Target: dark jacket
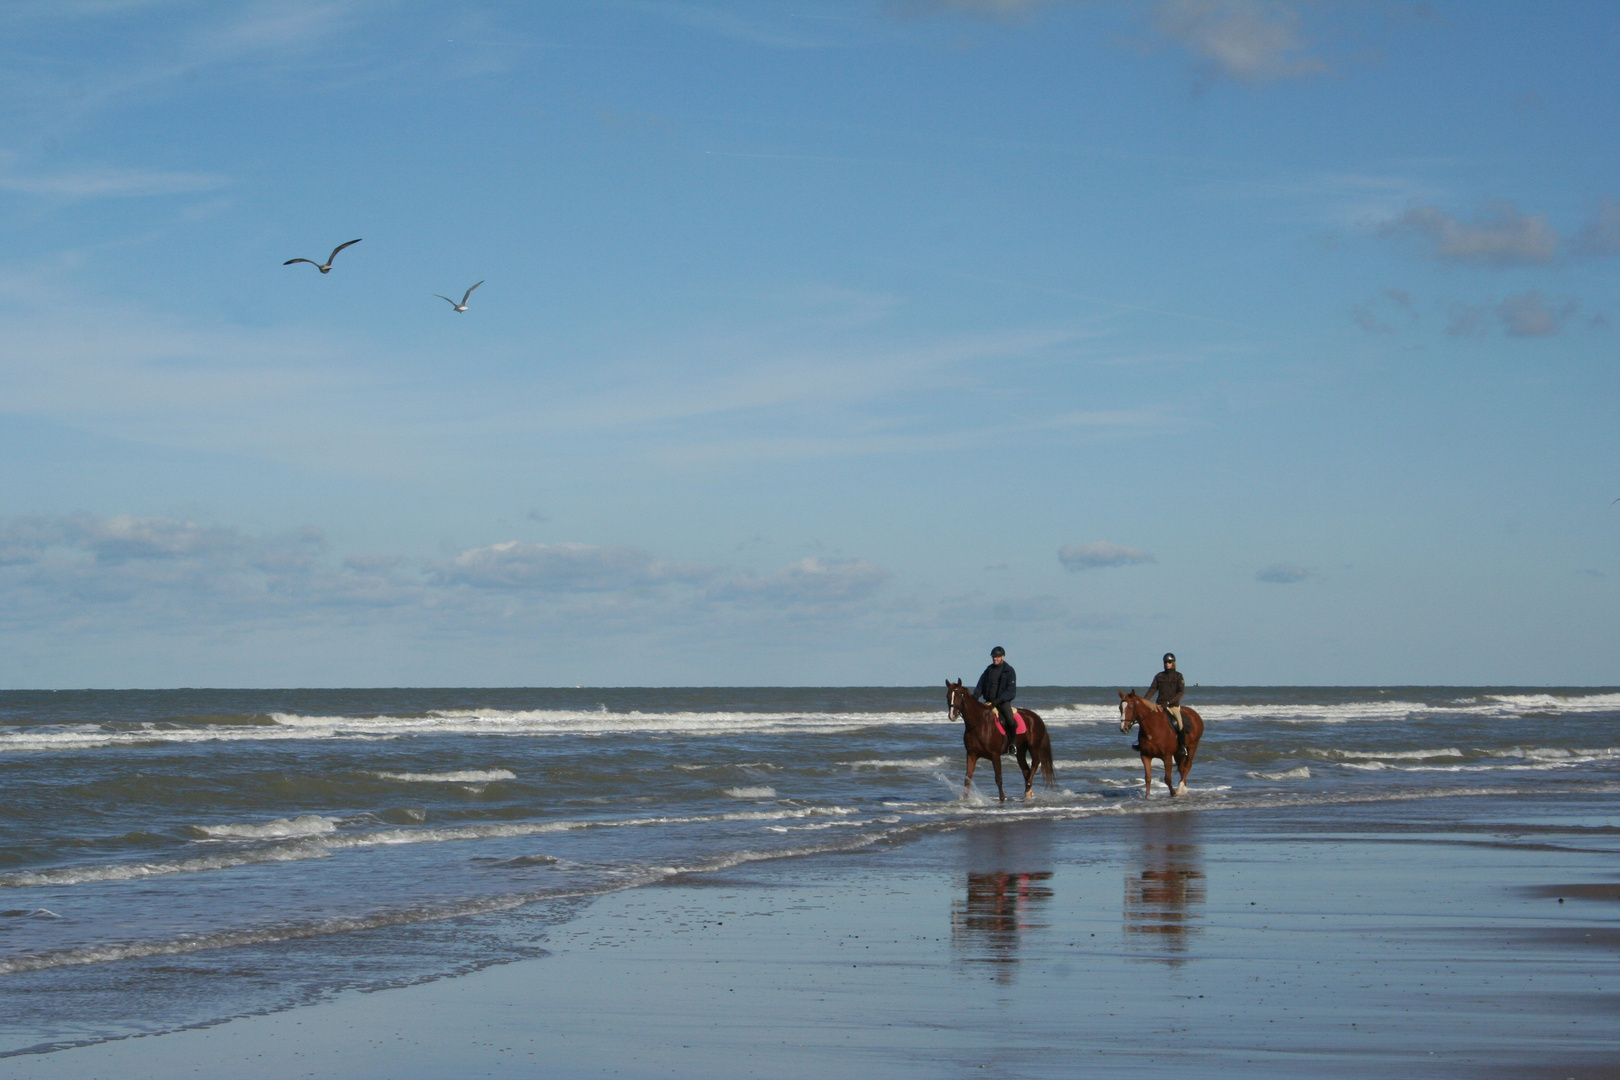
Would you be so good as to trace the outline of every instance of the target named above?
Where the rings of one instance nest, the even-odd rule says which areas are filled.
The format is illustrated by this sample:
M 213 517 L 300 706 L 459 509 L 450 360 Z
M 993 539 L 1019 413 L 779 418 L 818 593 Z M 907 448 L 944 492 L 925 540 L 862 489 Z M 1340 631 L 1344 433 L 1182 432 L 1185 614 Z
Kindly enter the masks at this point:
M 980 699 L 995 704 L 1013 701 L 1016 696 L 1016 675 L 1011 665 L 1004 661 L 999 665 L 993 663 L 986 668 L 975 688 L 975 695 Z
M 1165 670 L 1157 674 L 1149 688 L 1148 694 L 1157 694 L 1157 703 L 1162 706 L 1179 706 L 1185 689 L 1184 677 L 1179 671 Z

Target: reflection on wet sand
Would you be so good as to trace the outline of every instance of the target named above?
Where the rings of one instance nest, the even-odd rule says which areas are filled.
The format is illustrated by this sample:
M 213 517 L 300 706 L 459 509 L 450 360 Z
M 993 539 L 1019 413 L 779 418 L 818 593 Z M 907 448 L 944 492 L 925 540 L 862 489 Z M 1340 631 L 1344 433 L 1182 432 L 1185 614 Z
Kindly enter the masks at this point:
M 1190 946 L 1190 937 L 1200 932 L 1198 908 L 1206 901 L 1206 891 L 1200 849 L 1186 828 L 1172 826 L 1144 835 L 1138 865 L 1127 872 L 1124 883 L 1123 928 L 1127 935 L 1155 935 L 1138 941 L 1171 954 L 1162 958 L 1173 964 L 1181 962 Z
M 1008 982 L 1012 976 L 1011 966 L 1017 963 L 1021 935 L 1028 930 L 1044 928 L 1046 924 L 1035 920 L 1044 904 L 1052 898 L 1053 890 L 1045 884 L 1053 876 L 1051 871 L 1027 872 L 992 871 L 968 873 L 965 899 L 952 902 L 952 942 L 967 961 L 1004 965 L 996 974 L 997 981 Z

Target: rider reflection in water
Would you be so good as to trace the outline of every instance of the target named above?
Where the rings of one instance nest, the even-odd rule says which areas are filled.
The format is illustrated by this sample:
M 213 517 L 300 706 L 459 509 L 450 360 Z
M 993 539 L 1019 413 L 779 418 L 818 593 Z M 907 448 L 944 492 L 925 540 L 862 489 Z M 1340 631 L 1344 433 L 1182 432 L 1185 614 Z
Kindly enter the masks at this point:
M 967 876 L 966 898 L 952 903 L 953 944 L 966 952 L 968 961 L 1007 965 L 1015 963 L 1022 933 L 1027 930 L 1044 929 L 1046 924 L 1032 921 L 1040 906 L 1052 899 L 1053 891 L 1048 883 L 1054 875 L 1051 871 L 1018 873 L 996 871 L 992 872 L 970 872 Z M 1011 982 L 1011 970 L 1002 970 L 997 973 L 997 982 Z
M 1155 695 L 1156 703 L 1165 709 L 1170 718 L 1171 725 L 1178 735 L 1178 743 L 1184 731 L 1184 726 L 1179 707 L 1185 690 L 1185 678 L 1176 668 L 1176 656 L 1172 653 L 1165 653 L 1163 659 L 1164 670 L 1156 674 L 1147 691 L 1147 695 Z M 1132 744 L 1132 749 L 1141 751 L 1140 731 L 1137 741 Z
M 1000 717 L 1009 749 L 1013 744 L 1017 728 L 1010 704 L 1016 698 L 1016 675 L 1011 665 L 1005 662 L 1005 650 L 999 645 L 991 650 L 992 661 L 981 676 L 975 688 L 975 696 L 980 700 L 995 707 Z
M 1190 944 L 1187 938 L 1200 932 L 1197 921 L 1206 898 L 1205 877 L 1200 865 L 1198 844 L 1186 843 L 1145 844 L 1143 851 L 1143 864 L 1136 873 L 1126 872 L 1123 910 L 1124 930 L 1129 934 L 1155 935 L 1155 940 L 1173 954 L 1186 952 Z

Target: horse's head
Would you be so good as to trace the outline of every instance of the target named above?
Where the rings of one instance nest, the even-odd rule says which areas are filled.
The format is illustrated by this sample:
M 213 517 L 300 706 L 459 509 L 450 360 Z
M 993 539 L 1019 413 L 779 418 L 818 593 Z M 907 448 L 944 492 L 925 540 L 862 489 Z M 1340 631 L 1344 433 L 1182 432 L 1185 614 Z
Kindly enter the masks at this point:
M 967 696 L 968 692 L 964 688 L 962 680 L 958 679 L 954 684 L 947 680 L 946 683 L 949 720 L 954 721 L 962 718 L 963 710 L 963 701 Z
M 1120 699 L 1120 733 L 1128 733 L 1131 727 L 1138 722 L 1136 707 L 1144 700 L 1137 696 L 1134 690 L 1128 694 L 1122 690 L 1118 691 Z

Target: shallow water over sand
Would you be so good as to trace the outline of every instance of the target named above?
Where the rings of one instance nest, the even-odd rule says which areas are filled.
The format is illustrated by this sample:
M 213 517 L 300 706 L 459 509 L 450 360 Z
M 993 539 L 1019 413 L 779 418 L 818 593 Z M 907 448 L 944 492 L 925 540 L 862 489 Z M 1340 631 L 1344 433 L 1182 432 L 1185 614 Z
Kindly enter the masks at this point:
M 1262 816 L 1274 809 L 1339 827 L 1361 815 L 1432 832 L 1438 819 L 1522 836 L 1553 827 L 1612 846 L 1615 827 L 1598 809 L 1620 788 L 1620 691 L 1428 688 L 1193 688 L 1187 696 L 1208 724 L 1187 800 L 1141 799 L 1141 765 L 1118 730 L 1112 689 L 1029 688 L 1018 703 L 1041 711 L 1052 733 L 1059 783 L 1032 801 L 996 805 L 989 763 L 980 764 L 974 798 L 962 800 L 960 727 L 947 721 L 941 689 L 203 691 L 0 693 L 0 977 L 1 1053 L 172 1028 L 309 1000 L 347 988 L 399 985 L 539 954 L 545 934 L 602 894 L 768 860 L 913 846 L 918 839 L 996 822 L 1084 833 L 1095 820 L 1184 809 Z M 1124 924 L 1137 940 L 1176 941 L 1198 932 L 1199 871 L 1171 852 L 1126 890 Z M 963 941 L 993 941 L 1006 910 L 1039 913 L 1045 881 L 989 878 L 967 883 L 951 925 Z M 1008 758 L 1008 794 L 1022 794 Z

